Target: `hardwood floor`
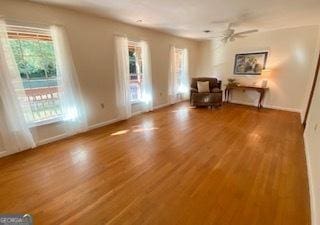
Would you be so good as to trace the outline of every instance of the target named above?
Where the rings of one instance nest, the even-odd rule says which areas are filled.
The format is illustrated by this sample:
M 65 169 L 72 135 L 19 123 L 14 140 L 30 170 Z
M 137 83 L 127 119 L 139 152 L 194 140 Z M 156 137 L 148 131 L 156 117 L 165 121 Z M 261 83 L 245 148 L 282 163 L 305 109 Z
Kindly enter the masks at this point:
M 177 225 L 310 225 L 310 216 L 307 173 L 299 114 L 265 109 L 259 112 L 254 108 L 236 105 L 226 105 L 217 110 L 203 109 L 189 109 L 187 102 L 134 117 L 129 120 L 101 128 L 64 140 L 0 159 L 0 213 L 29 213 L 33 215 L 36 224 L 78 224 L 95 225 L 100 224 Z

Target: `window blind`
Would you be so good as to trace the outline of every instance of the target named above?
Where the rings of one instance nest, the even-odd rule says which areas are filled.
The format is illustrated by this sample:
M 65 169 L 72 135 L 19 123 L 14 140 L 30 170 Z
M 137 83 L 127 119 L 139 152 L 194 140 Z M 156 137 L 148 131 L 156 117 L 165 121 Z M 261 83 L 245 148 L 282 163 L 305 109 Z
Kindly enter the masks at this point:
M 18 39 L 27 39 L 25 40 L 36 39 L 46 41 L 52 41 L 50 31 L 49 29 L 39 28 L 33 28 L 29 27 L 12 25 L 8 25 L 7 27 L 8 35 L 9 38 Z

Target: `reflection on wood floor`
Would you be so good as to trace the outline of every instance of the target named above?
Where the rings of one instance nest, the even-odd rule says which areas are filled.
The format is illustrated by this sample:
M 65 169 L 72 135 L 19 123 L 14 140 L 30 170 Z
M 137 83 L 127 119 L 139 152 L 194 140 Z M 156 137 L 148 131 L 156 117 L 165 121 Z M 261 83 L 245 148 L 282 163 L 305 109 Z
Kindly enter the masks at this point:
M 264 109 L 259 112 L 255 108 L 230 104 L 213 110 L 203 108 L 197 109 L 190 108 L 186 102 L 144 114 L 64 140 L 0 159 L 0 213 L 29 213 L 33 215 L 36 224 L 78 224 L 95 225 L 99 224 L 198 225 L 212 224 L 217 225 L 310 225 L 308 187 L 302 134 L 299 115 L 295 113 Z

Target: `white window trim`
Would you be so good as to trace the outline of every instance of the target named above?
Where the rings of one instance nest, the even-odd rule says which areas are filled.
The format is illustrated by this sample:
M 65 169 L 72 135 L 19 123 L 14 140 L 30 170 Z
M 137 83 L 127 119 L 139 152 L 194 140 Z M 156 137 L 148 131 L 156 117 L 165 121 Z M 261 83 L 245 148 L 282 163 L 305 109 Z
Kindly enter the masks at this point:
M 63 122 L 63 116 L 61 115 L 59 116 L 50 118 L 42 120 L 32 122 L 27 125 L 31 128 L 36 127 L 47 125 L 48 125 L 56 123 Z
M 7 28 L 8 28 L 8 32 L 26 33 L 27 34 L 31 33 L 35 35 L 47 35 L 51 37 L 51 34 L 49 28 L 43 28 L 29 27 L 12 25 L 8 25 Z M 43 119 L 44 120 L 38 120 L 28 121 L 28 125 L 30 128 L 35 127 L 52 124 L 53 123 L 62 122 L 63 120 L 63 115 L 56 115 L 56 116 Z M 48 79 L 47 73 L 46 75 L 46 79 Z

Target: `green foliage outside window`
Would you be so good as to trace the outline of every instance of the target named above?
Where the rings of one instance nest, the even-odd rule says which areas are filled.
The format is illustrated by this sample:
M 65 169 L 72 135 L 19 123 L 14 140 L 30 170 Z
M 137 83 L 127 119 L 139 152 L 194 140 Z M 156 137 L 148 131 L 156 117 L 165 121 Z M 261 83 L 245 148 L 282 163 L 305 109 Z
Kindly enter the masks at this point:
M 33 122 L 45 120 L 57 117 L 62 113 L 61 111 L 59 98 L 57 90 L 57 85 L 56 66 L 53 45 L 52 41 L 33 39 L 17 39 L 13 38 L 9 40 L 23 83 L 24 89 L 29 91 L 26 93 L 27 99 L 21 99 L 22 106 L 27 104 L 30 106 L 31 112 L 28 110 L 24 111 L 25 118 L 29 122 Z M 37 90 L 41 90 L 40 95 Z
M 51 41 L 32 40 L 28 40 L 10 39 L 10 44 L 18 66 L 20 72 L 21 78 L 26 79 L 43 79 L 52 78 L 56 77 L 56 69 L 53 45 Z

